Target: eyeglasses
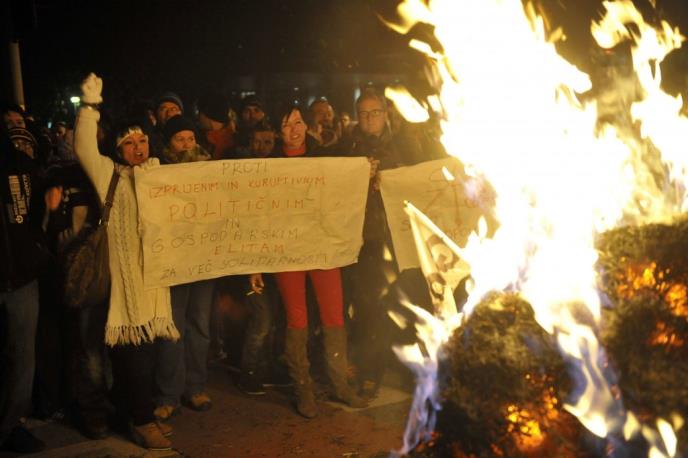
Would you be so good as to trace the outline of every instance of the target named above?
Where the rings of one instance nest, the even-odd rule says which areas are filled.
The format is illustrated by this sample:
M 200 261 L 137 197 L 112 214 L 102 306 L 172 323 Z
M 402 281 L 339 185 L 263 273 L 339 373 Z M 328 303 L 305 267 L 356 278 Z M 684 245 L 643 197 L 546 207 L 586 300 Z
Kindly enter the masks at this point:
M 380 116 L 384 113 L 384 110 L 380 109 L 373 109 L 375 110 L 367 111 L 358 111 L 358 117 L 362 119 L 367 118 L 376 118 Z

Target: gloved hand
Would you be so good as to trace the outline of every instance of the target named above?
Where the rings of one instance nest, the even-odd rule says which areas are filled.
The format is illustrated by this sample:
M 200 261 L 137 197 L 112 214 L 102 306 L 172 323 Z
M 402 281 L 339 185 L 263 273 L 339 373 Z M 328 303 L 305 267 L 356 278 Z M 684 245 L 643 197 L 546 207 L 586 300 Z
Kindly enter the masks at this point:
M 99 104 L 103 101 L 101 93 L 102 93 L 102 79 L 98 77 L 93 73 L 90 73 L 84 80 L 81 86 L 82 94 L 81 98 L 82 102 L 90 104 Z

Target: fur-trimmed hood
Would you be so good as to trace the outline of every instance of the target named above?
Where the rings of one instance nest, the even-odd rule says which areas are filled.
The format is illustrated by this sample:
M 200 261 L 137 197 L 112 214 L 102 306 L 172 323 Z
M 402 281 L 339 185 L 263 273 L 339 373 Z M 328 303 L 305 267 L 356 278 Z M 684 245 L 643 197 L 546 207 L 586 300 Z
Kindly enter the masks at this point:
M 170 151 L 169 147 L 166 146 L 163 150 L 160 159 L 162 164 L 173 164 L 191 162 L 203 161 L 211 159 L 211 154 L 198 144 L 191 150 L 186 150 L 179 153 L 174 153 Z

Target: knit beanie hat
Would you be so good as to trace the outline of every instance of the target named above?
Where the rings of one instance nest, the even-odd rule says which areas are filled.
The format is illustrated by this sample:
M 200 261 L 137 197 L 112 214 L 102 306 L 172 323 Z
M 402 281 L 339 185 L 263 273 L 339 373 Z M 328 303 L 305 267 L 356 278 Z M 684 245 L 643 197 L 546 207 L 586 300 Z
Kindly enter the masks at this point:
M 38 145 L 38 142 L 32 133 L 28 130 L 24 128 L 18 127 L 15 127 L 8 129 L 8 136 L 12 141 L 20 139 L 30 142 L 33 144 L 34 149 L 37 149 Z
M 176 115 L 168 120 L 163 129 L 163 139 L 165 144 L 167 145 L 172 137 L 177 133 L 183 131 L 188 130 L 192 131 L 196 136 L 196 129 L 193 121 L 187 118 L 182 115 Z
M 229 100 L 221 94 L 217 93 L 207 93 L 200 97 L 198 101 L 198 111 L 214 121 L 225 124 L 228 120 L 229 106 Z
M 155 105 L 156 110 L 163 102 L 170 102 L 175 104 L 179 107 L 182 112 L 184 111 L 184 106 L 182 102 L 180 97 L 176 94 L 172 92 L 166 92 L 159 97 Z
M 264 111 L 263 109 L 263 105 L 260 99 L 255 95 L 248 95 L 242 99 L 240 106 L 240 113 L 243 112 L 246 107 L 251 106 L 255 106 L 260 109 Z

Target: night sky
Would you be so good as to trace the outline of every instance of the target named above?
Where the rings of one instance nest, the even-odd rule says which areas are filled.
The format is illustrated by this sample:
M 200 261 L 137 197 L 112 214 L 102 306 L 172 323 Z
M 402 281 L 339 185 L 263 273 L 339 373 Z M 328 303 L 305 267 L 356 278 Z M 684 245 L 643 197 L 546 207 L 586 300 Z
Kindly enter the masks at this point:
M 228 76 L 270 74 L 285 72 L 346 73 L 419 73 L 423 60 L 407 47 L 407 39 L 387 29 L 376 17 L 376 12 L 391 18 L 396 2 L 392 0 L 50 0 L 35 0 L 35 27 L 21 17 L 18 26 L 27 104 L 37 107 L 44 106 L 58 90 L 73 94 L 78 93 L 78 81 L 91 70 L 105 77 L 105 97 L 109 88 L 118 87 L 122 94 L 152 95 L 169 88 L 194 95 L 206 88 L 225 88 Z M 563 25 L 570 40 L 560 50 L 570 60 L 584 69 L 589 63 L 589 24 L 600 9 L 601 0 L 537 0 L 554 25 Z M 636 4 L 651 17 L 663 17 L 684 30 L 688 30 L 688 3 L 684 0 L 656 0 L 658 12 L 650 12 L 647 0 L 636 0 Z M 686 66 L 686 53 L 678 52 L 667 65 L 675 75 L 682 75 Z M 25 0 L 10 0 L 13 5 L 22 5 L 29 3 Z M 414 31 L 422 37 L 424 31 Z
M 27 103 L 36 102 L 34 94 L 48 95 L 54 86 L 69 87 L 71 92 L 78 91 L 75 85 L 89 70 L 104 76 L 106 92 L 114 83 L 128 93 L 147 92 L 152 95 L 169 88 L 188 94 L 206 88 L 222 88 L 227 76 L 282 72 L 308 72 L 329 73 L 352 72 L 406 72 L 399 59 L 389 59 L 389 54 L 406 49 L 405 40 L 381 24 L 369 2 L 358 0 L 337 1 L 315 0 L 289 1 L 277 0 L 182 0 L 148 1 L 136 0 L 60 1 L 36 0 L 37 28 L 24 33 L 21 46 Z M 391 70 L 387 61 L 398 62 Z

